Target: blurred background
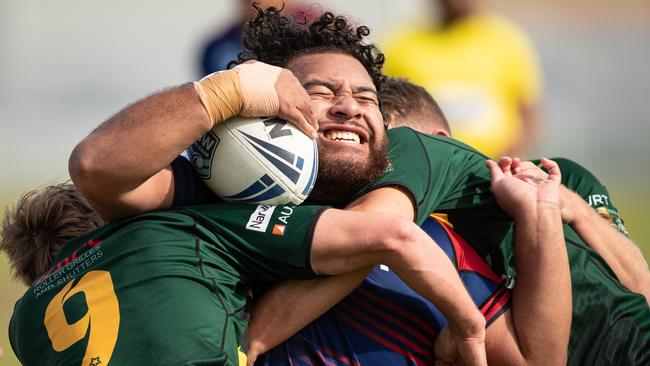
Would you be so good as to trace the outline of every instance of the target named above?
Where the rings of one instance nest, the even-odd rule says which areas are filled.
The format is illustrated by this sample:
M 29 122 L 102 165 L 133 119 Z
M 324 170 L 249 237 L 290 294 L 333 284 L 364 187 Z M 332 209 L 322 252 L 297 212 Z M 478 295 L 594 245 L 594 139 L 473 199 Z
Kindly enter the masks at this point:
M 61 0 L 54 2 L 27 0 L 0 0 L 0 189 L 0 208 L 18 199 L 20 194 L 37 186 L 68 179 L 67 158 L 75 144 L 101 122 L 126 105 L 162 88 L 197 79 L 201 74 L 201 54 L 206 43 L 239 20 L 240 0 L 196 0 L 182 4 L 172 0 L 110 1 Z M 576 0 L 569 2 L 554 0 L 486 0 L 489 7 L 518 24 L 529 36 L 538 54 L 544 79 L 543 122 L 545 132 L 536 151 L 538 155 L 569 157 L 583 164 L 606 183 L 632 237 L 643 249 L 647 258 L 650 254 L 650 226 L 644 223 L 648 217 L 650 178 L 650 84 L 650 3 L 646 0 Z M 406 24 L 427 23 L 436 12 L 431 0 L 382 1 L 378 0 L 320 0 L 322 7 L 351 15 L 356 21 L 369 25 L 376 41 Z M 7 339 L 8 323 L 14 304 L 25 288 L 10 279 L 7 260 L 0 254 L 0 346 L 4 351 L 0 358 L 0 365 L 17 365 Z

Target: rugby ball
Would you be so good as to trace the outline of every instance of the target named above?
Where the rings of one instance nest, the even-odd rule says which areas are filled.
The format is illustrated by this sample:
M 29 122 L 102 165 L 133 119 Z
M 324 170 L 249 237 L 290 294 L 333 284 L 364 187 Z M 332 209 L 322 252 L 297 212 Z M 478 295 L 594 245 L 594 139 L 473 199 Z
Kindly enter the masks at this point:
M 308 137 L 295 126 L 279 118 L 255 118 L 235 117 L 215 127 L 188 149 L 188 154 L 193 166 L 210 189 L 226 201 L 274 205 L 291 204 L 297 205 L 303 202 L 311 191 L 315 183 L 318 167 L 318 154 L 316 142 Z

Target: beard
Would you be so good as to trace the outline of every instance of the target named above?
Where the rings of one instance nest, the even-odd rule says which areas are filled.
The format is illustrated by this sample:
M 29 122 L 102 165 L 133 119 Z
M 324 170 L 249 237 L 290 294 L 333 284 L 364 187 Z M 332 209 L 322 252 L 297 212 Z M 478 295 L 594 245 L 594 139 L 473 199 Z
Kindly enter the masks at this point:
M 321 154 L 321 147 L 319 143 L 319 158 L 318 177 L 311 197 L 319 202 L 339 207 L 347 205 L 354 196 L 364 187 L 382 176 L 390 163 L 387 153 L 388 142 L 385 134 L 377 140 L 376 135 L 371 137 L 369 156 L 364 160 L 352 154 L 348 156 L 331 156 L 325 152 Z

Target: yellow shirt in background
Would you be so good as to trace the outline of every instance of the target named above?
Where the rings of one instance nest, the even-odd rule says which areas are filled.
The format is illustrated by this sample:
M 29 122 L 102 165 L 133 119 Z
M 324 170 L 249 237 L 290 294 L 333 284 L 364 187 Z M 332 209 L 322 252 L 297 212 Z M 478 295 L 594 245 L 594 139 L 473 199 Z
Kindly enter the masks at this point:
M 474 147 L 491 157 L 498 157 L 512 144 L 519 140 L 522 132 L 519 107 L 523 103 L 533 103 L 540 97 L 541 79 L 535 52 L 524 34 L 515 25 L 496 15 L 485 13 L 480 13 L 465 18 L 444 29 L 407 29 L 394 34 L 381 46 L 386 58 L 385 71 L 387 75 L 405 77 L 427 89 L 434 97 L 448 118 L 454 137 Z

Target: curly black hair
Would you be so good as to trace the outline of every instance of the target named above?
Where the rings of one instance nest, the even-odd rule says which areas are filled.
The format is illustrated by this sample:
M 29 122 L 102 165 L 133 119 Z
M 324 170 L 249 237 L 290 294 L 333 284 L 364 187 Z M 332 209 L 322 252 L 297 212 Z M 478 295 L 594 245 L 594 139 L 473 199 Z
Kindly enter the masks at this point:
M 245 50 L 238 54 L 238 60 L 230 62 L 229 67 L 251 60 L 255 60 L 282 67 L 294 58 L 300 55 L 323 52 L 337 52 L 347 54 L 357 59 L 369 73 L 378 91 L 384 78 L 381 70 L 384 62 L 384 56 L 374 44 L 364 42 L 370 31 L 365 25 L 356 27 L 344 16 L 337 16 L 330 12 L 325 12 L 317 19 L 309 23 L 306 16 L 301 19 L 290 19 L 282 14 L 282 9 L 271 7 L 263 9 L 257 4 L 253 4 L 257 12 L 256 16 L 249 20 L 244 27 L 242 37 L 243 44 Z

